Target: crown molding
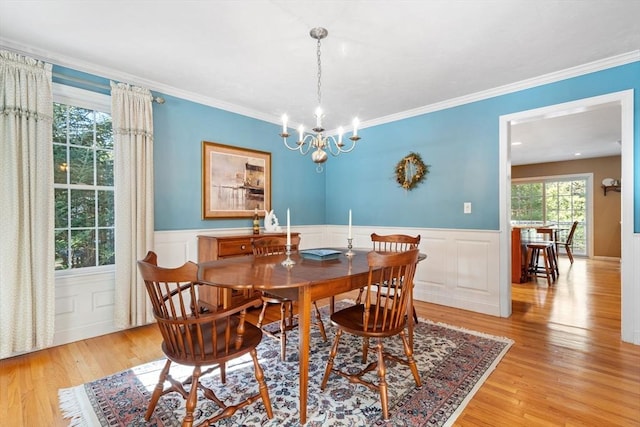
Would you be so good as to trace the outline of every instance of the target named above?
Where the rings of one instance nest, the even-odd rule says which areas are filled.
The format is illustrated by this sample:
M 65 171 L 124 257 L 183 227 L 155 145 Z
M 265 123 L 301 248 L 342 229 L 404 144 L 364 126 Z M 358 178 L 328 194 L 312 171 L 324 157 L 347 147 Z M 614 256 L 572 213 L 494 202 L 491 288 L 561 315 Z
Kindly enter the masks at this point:
M 0 48 L 4 48 L 48 62 L 83 72 L 147 88 L 160 93 L 264 121 L 276 124 L 281 124 L 281 118 L 276 116 L 233 104 L 210 97 L 188 91 L 105 67 L 99 67 L 93 64 L 50 51 L 46 51 L 28 46 L 0 37 Z M 525 80 L 474 93 L 432 104 L 366 121 L 360 123 L 360 129 L 375 126 L 459 106 L 466 104 L 539 86 L 635 62 L 640 60 L 640 49 L 630 52 L 603 59 Z
M 510 84 L 501 86 L 484 91 L 474 93 L 432 104 L 378 118 L 360 123 L 360 128 L 370 127 L 409 118 L 458 106 L 520 91 L 599 71 L 635 62 L 640 61 L 640 49 L 630 52 L 581 65 Z

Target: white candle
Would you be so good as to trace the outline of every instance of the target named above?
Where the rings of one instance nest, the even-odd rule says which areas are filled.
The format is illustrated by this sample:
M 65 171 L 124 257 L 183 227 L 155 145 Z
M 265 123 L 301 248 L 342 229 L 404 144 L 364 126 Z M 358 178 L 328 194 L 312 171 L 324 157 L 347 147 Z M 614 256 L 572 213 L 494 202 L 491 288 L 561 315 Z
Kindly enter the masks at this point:
M 302 141 L 303 139 L 304 128 L 301 124 L 298 129 L 299 133 L 299 141 Z
M 352 237 L 352 212 L 350 208 L 349 213 L 348 231 L 348 238 L 351 239 Z
M 353 123 L 353 136 L 357 136 L 357 129 L 359 122 L 360 121 L 356 118 L 354 118 Z
M 340 127 L 338 129 L 339 138 L 338 143 L 341 144 L 342 142 L 343 133 L 343 129 L 344 128 Z
M 290 211 L 288 207 L 287 212 L 287 239 L 286 244 L 290 246 L 291 244 L 290 224 Z
M 320 106 L 318 106 L 315 113 L 316 115 L 316 127 L 319 128 L 322 126 L 322 110 Z
M 282 116 L 282 125 L 283 123 L 282 133 L 285 134 L 287 133 L 287 124 L 288 118 L 286 114 Z

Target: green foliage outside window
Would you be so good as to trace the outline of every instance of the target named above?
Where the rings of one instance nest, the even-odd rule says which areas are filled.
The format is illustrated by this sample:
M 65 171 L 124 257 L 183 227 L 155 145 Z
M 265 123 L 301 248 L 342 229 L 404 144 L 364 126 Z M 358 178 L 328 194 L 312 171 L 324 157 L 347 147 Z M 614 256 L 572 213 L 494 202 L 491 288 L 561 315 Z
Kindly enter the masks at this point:
M 514 223 L 555 224 L 560 227 L 566 229 L 565 236 L 560 235 L 560 240 L 564 240 L 574 221 L 579 223 L 574 236 L 572 251 L 576 254 L 586 254 L 586 223 L 587 183 L 585 179 L 569 179 L 571 180 L 555 181 L 551 180 L 542 182 L 513 183 L 511 189 L 511 218 Z
M 56 270 L 98 266 L 113 264 L 115 260 L 114 243 L 113 133 L 110 114 L 78 107 L 54 103 L 53 143 L 54 161 Z

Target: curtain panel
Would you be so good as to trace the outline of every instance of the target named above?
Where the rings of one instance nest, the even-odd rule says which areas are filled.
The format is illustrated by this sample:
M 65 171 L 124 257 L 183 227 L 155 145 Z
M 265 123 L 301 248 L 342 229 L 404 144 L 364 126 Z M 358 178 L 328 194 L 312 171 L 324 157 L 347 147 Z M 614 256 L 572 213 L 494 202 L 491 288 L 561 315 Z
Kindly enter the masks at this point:
M 152 96 L 150 90 L 112 81 L 111 86 L 112 110 L 112 120 L 114 132 L 115 236 L 115 305 L 114 322 L 116 327 L 125 328 L 147 324 L 154 320 L 151 305 L 146 294 L 144 283 L 137 269 L 137 260 L 143 259 L 148 251 L 153 249 L 154 215 L 153 160 L 153 129 Z
M 19 353 L 44 348 L 52 344 L 54 333 L 55 300 L 54 263 L 55 256 L 54 237 L 54 205 L 52 127 L 53 118 L 52 65 L 11 52 L 0 50 L 0 294 L 0 359 Z

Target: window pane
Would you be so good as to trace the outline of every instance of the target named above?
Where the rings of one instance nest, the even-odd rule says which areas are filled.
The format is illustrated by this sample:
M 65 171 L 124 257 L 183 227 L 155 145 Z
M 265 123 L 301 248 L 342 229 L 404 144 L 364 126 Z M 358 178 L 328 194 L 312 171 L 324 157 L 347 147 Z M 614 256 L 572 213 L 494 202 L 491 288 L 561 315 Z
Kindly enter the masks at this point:
M 99 257 L 99 261 L 98 265 L 108 265 L 115 263 L 114 229 L 99 229 L 98 231 L 99 241 L 98 239 Z
M 99 112 L 95 112 L 96 122 L 96 143 L 97 147 L 113 150 L 113 134 L 111 116 L 107 114 Z
M 52 131 L 53 129 L 53 142 L 57 143 L 66 144 L 67 142 L 67 106 L 62 104 L 54 103 L 54 117 Z
M 69 203 L 68 196 L 68 190 L 64 189 L 55 189 L 54 193 L 55 195 L 55 228 L 64 228 L 68 227 L 68 207 Z
M 113 191 L 98 191 L 98 227 L 114 227 L 114 195 Z
M 97 185 L 104 186 L 113 186 L 113 151 L 100 150 L 96 150 L 96 171 Z
M 114 142 L 111 118 L 110 114 L 70 105 L 54 103 L 54 113 L 52 146 L 54 158 L 55 228 L 56 270 L 114 264 L 114 193 L 113 150 Z
M 579 221 L 573 240 L 573 252 L 577 255 L 587 255 L 586 226 L 587 192 L 587 179 L 566 180 L 520 183 L 512 183 L 512 220 L 524 222 L 542 222 L 548 224 L 555 224 L 566 231 L 561 232 L 560 240 L 564 241 L 574 221 Z
M 523 221 L 527 222 L 542 221 L 543 215 L 542 200 L 543 200 L 541 183 L 529 183 L 525 184 L 514 184 L 512 187 L 512 219 L 516 221 Z
M 71 230 L 71 267 L 74 268 L 89 267 L 96 266 L 95 249 L 95 230 Z
M 95 191 L 91 190 L 71 190 L 70 212 L 71 222 L 71 227 L 95 227 Z
M 60 231 L 55 231 L 55 270 L 65 269 L 69 268 L 69 262 L 68 239 L 68 230 L 64 230 Z
M 67 183 L 67 147 L 64 145 L 60 145 L 54 144 L 53 148 L 54 160 L 54 182 L 63 184 Z
M 93 160 L 94 150 L 89 148 L 69 147 L 70 163 L 70 184 L 83 184 L 94 185 L 94 164 Z
M 69 109 L 68 121 L 69 144 L 90 147 L 94 145 L 94 112 L 83 108 L 70 106 Z

